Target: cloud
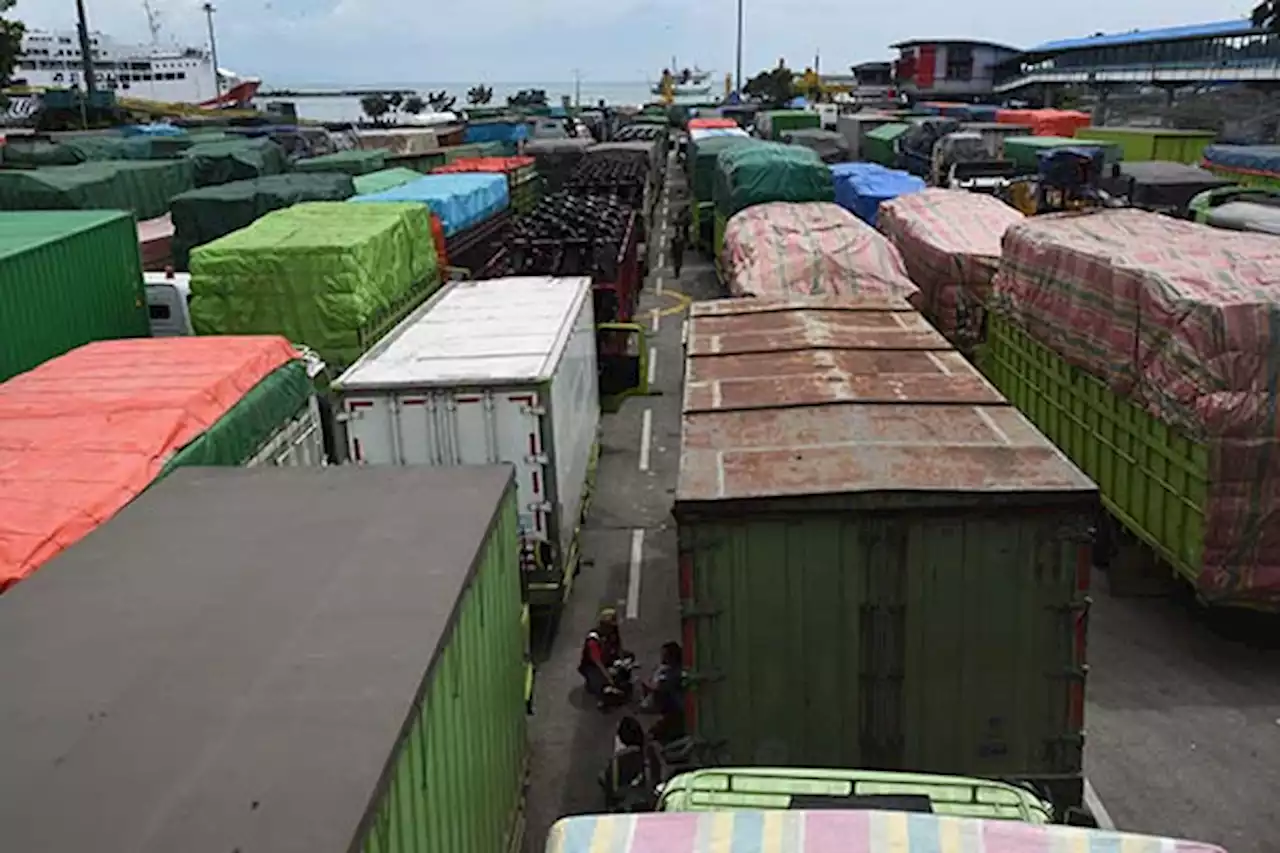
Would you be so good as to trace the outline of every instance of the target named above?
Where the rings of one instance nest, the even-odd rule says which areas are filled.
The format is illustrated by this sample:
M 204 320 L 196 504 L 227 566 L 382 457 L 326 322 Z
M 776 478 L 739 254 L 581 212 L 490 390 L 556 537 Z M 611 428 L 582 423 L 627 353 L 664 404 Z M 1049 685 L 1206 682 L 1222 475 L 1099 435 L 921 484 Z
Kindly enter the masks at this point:
M 577 67 L 588 80 L 636 81 L 655 76 L 675 53 L 681 63 L 730 71 L 734 63 L 736 0 L 384 0 L 215 0 L 220 60 L 226 66 L 279 83 L 357 83 L 491 81 L 566 81 Z M 880 14 L 847 0 L 745 0 L 744 72 L 750 74 L 785 57 L 793 67 L 805 66 L 820 51 L 823 70 L 842 71 L 855 62 L 890 58 L 890 43 L 909 38 L 971 37 L 1024 46 L 1055 38 L 1222 19 L 1247 15 L 1253 0 L 1074 0 L 1069 4 L 1028 4 L 1023 0 L 916 0 L 909 14 Z M 123 40 L 146 41 L 147 27 L 140 0 L 86 0 L 92 26 Z M 203 44 L 207 38 L 199 0 L 151 0 L 162 13 L 165 30 L 182 43 Z M 73 28 L 73 3 L 47 0 L 19 0 L 17 15 L 31 26 Z

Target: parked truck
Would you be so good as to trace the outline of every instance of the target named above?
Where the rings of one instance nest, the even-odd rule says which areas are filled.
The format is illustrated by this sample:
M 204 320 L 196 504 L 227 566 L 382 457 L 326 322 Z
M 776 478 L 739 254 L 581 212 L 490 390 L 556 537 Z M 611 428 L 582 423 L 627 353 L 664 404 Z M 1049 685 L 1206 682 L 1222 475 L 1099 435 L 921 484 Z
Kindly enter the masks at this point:
M 1062 814 L 1082 803 L 1086 624 L 1089 600 L 1090 526 L 1099 507 L 1097 489 L 918 314 L 903 301 L 720 301 L 695 305 L 688 325 L 681 456 L 675 505 L 683 645 L 690 679 L 685 722 L 724 766 L 863 768 L 1013 779 L 1032 786 Z
M 65 548 L 83 538 L 153 484 L 180 467 L 196 465 L 255 466 L 320 466 L 326 462 L 314 379 L 324 365 L 279 337 L 180 338 L 103 341 L 83 346 L 0 385 L 0 470 L 5 471 L 0 497 L 0 591 L 28 577 Z
M 476 468 L 202 468 L 181 470 L 0 600 L 0 790 L 0 849 L 10 851 L 138 853 L 180 850 L 337 852 L 412 849 L 421 853 L 514 853 L 520 849 L 528 746 L 523 702 L 516 500 L 510 465 Z
M 587 507 L 598 449 L 599 410 L 595 328 L 589 278 L 513 278 L 448 284 L 339 377 L 332 386 L 345 430 L 348 459 L 358 464 L 447 466 L 504 463 L 515 464 L 520 526 L 522 575 L 533 608 L 558 608 L 568 596 L 579 565 L 581 522 Z
M 25 211 L 0 213 L 0 382 L 91 341 L 113 338 L 142 337 L 148 335 L 148 319 L 134 218 L 121 211 Z

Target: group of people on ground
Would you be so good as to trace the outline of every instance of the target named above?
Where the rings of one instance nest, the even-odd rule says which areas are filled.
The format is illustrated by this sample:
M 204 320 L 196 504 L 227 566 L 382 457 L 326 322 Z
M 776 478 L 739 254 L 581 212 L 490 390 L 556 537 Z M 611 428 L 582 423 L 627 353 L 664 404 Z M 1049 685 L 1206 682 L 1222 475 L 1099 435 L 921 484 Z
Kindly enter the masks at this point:
M 649 680 L 641 682 L 640 711 L 655 715 L 656 719 L 647 731 L 634 715 L 624 716 L 618 725 L 613 754 L 600 780 L 611 806 L 625 805 L 629 798 L 647 802 L 661 777 L 662 762 L 660 749 L 685 735 L 683 700 L 683 650 L 678 642 L 667 642 L 662 647 L 660 661 Z M 616 611 L 608 607 L 600 612 L 596 625 L 584 637 L 579 666 L 586 693 L 595 699 L 600 710 L 607 711 L 628 703 L 634 694 L 630 682 L 630 655 L 623 646 Z

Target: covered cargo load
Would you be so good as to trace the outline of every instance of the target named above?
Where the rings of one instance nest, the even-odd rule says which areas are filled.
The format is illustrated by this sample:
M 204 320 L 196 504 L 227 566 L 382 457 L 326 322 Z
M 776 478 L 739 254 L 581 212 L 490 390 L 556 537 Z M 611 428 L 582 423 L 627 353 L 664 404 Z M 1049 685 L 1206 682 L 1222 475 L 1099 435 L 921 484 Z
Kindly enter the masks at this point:
M 139 160 L 135 161 L 94 161 L 72 166 L 58 166 L 29 170 L 0 170 L 0 210 L 129 210 L 140 220 L 150 219 L 166 214 L 172 196 L 193 188 L 193 174 L 190 164 L 180 160 Z
M 924 179 L 929 178 L 933 160 L 934 150 L 939 141 L 949 134 L 958 132 L 961 126 L 959 120 L 943 117 L 929 117 L 912 122 L 907 130 L 897 141 L 899 159 L 898 166 Z
M 172 253 L 173 249 L 172 242 L 174 231 L 171 216 L 167 214 L 162 216 L 136 222 L 136 229 L 138 244 L 144 271 L 159 271 L 173 263 Z
M 746 145 L 757 146 L 764 144 L 744 134 L 725 134 L 691 140 L 687 161 L 690 180 L 690 188 L 693 199 L 699 202 L 710 202 L 712 199 L 717 160 L 720 153 L 727 149 Z
M 292 167 L 294 171 L 308 173 L 343 173 L 353 177 L 377 172 L 385 168 L 385 153 L 379 150 L 366 150 L 354 149 L 296 160 Z
M 826 163 L 840 163 L 850 159 L 848 145 L 843 135 L 833 131 L 818 129 L 805 129 L 785 132 L 781 141 L 791 145 L 799 145 L 812 149 Z
M 29 211 L 25 212 L 0 212 L 0 382 L 80 346 L 95 340 L 148 336 L 149 324 L 134 219 L 120 211 Z
M 826 809 L 809 811 L 762 811 L 744 810 L 626 815 L 593 815 L 562 818 L 551 829 L 545 853 L 703 853 L 933 853 L 1136 853 L 1228 853 L 1224 848 L 1205 843 L 1089 829 L 878 810 L 839 811 Z
M 432 174 L 475 173 L 489 173 L 503 175 L 507 181 L 510 207 L 515 214 L 526 213 L 536 205 L 541 195 L 541 183 L 534 158 L 525 156 L 514 157 L 488 157 L 456 160 L 451 163 L 433 168 Z
M 561 189 L 587 149 L 594 144 L 594 140 L 587 138 L 564 138 L 560 139 L 534 139 L 525 144 L 524 154 L 535 158 L 537 170 L 545 181 L 545 192 L 552 193 Z
M 172 476 L 35 577 L 0 599 L 0 747 L 6 759 L 0 767 L 0 848 L 48 853 L 270 850 L 276 853 L 380 851 L 396 837 L 422 853 L 487 853 L 519 849 L 527 752 L 520 592 L 514 541 L 516 509 L 509 468 L 450 469 L 328 468 L 189 469 Z
M 440 147 L 435 131 L 429 128 L 390 128 L 386 129 L 361 129 L 356 131 L 356 146 L 363 150 L 381 150 L 388 156 L 408 156 L 428 154 L 438 151 Z
M 329 202 L 306 202 L 264 215 L 253 224 L 195 249 L 191 257 L 191 318 L 197 335 L 280 334 L 314 349 L 333 368 L 347 366 L 438 287 L 440 275 L 427 207 L 418 203 L 354 204 Z
M 991 159 L 1002 159 L 1004 155 L 1003 146 L 1006 139 L 1011 137 L 1032 135 L 1032 129 L 1028 126 L 1013 124 L 1003 124 L 992 121 L 966 122 L 961 125 L 961 132 L 977 133 L 982 136 L 986 149 L 990 155 Z
M 771 299 L 792 296 L 872 296 L 911 299 L 918 294 L 897 251 L 883 236 L 834 203 L 816 202 L 812 203 L 773 203 L 755 206 L 733 217 L 726 226 L 722 264 L 730 295 Z
M 342 201 L 354 195 L 355 187 L 350 176 L 338 173 L 282 174 L 195 189 L 175 196 L 170 206 L 174 230 L 173 245 L 173 260 L 176 270 L 188 270 L 191 250 L 249 225 L 265 214 L 303 201 Z
M 756 126 L 763 138 L 781 142 L 783 133 L 788 131 L 821 127 L 821 117 L 817 112 L 805 110 L 773 110 L 759 113 L 756 118 Z
M 446 237 L 451 238 L 463 231 L 491 219 L 509 207 L 508 183 L 505 175 L 485 173 L 437 174 L 422 176 L 412 182 L 377 193 L 353 197 L 351 201 L 361 203 L 399 203 L 414 202 L 427 205 L 430 210 L 440 217 Z
M 1209 211 L 1205 221 L 1211 226 L 1225 229 L 1260 233 L 1280 236 L 1280 206 L 1247 201 L 1235 201 L 1217 206 Z
M 191 162 L 194 168 L 195 186 L 201 187 L 277 174 L 288 171 L 288 160 L 283 148 L 267 137 L 254 138 L 239 138 L 208 142 L 197 142 L 183 153 L 183 157 Z
M 970 354 L 981 341 L 986 305 L 1001 256 L 1001 243 L 1005 230 L 1024 219 L 1023 214 L 991 196 L 949 189 L 927 189 L 884 202 L 881 206 L 878 227 L 899 251 L 912 281 L 921 289 L 920 309 L 926 318 L 964 353 Z
M 1082 150 L 1103 150 L 1104 162 L 1108 166 L 1120 162 L 1122 153 L 1119 144 L 1102 141 L 1089 141 L 1059 136 L 1036 135 L 1011 137 L 1004 141 L 1004 158 L 1013 162 L 1026 174 L 1038 174 L 1041 153 L 1068 148 Z
M 1280 189 L 1280 145 L 1245 146 L 1221 144 L 1214 144 L 1204 148 L 1203 165 L 1213 172 L 1245 185 L 1270 187 Z
M 356 194 L 370 194 L 394 188 L 418 179 L 422 174 L 414 170 L 402 167 L 392 167 L 353 177 L 354 190 Z
M 1092 119 L 1090 115 L 1079 111 L 1047 109 L 1002 109 L 997 111 L 995 120 L 999 123 L 1029 126 L 1035 136 L 1052 136 L 1073 138 L 1077 130 L 1090 126 Z
M 1229 232 L 1132 208 L 1026 219 L 1005 232 L 1002 264 L 994 282 L 988 325 L 990 374 L 1020 408 L 1037 414 L 1041 429 L 1098 479 L 1110 506 L 1132 531 L 1155 548 L 1209 603 L 1280 607 L 1280 528 L 1273 521 L 1280 503 L 1280 451 L 1273 422 L 1277 391 L 1268 377 L 1276 344 L 1268 331 L 1275 323 L 1280 275 L 1280 244 L 1272 236 Z M 1062 405 L 1087 408 L 1089 415 L 1062 412 Z M 1045 399 L 1071 402 L 1045 406 Z
M 878 211 L 881 203 L 899 196 L 922 191 L 926 186 L 923 180 L 904 171 L 886 168 L 874 163 L 851 163 L 835 165 L 831 170 L 834 184 L 834 195 L 836 203 L 873 227 L 877 224 Z
M 718 673 L 687 694 L 685 717 L 695 738 L 722 746 L 715 758 L 720 766 L 865 767 L 1023 780 L 1042 786 L 1058 809 L 1080 805 L 1090 527 L 1098 510 L 1097 489 L 920 316 L 899 300 L 725 300 L 694 305 L 688 322 L 681 453 L 675 503 L 684 654 L 689 673 Z M 821 647 L 833 654 L 797 655 L 794 650 Z
M 503 142 L 477 142 L 447 146 L 441 149 L 446 158 L 446 163 L 451 163 L 465 159 L 500 157 L 507 156 L 512 153 Z
M 1132 206 L 1184 216 L 1192 199 L 1203 192 L 1232 185 L 1230 181 L 1197 166 L 1180 163 L 1147 160 L 1143 161 L 1118 163 L 1100 182 L 1102 188 L 1112 195 L 1127 198 Z
M 20 136 L 9 139 L 0 158 L 7 167 L 24 168 L 63 165 L 75 165 L 80 163 L 111 160 L 148 160 L 176 156 L 192 144 L 190 139 L 184 135 L 176 137 L 148 136 L 121 137 L 111 136 L 85 136 L 52 142 L 41 139 L 24 139 Z
M 863 144 L 866 134 L 876 128 L 884 125 L 898 122 L 898 118 L 894 115 L 886 113 L 868 112 L 860 112 L 849 115 L 841 115 L 837 117 L 837 130 L 845 139 L 848 144 L 850 159 L 854 161 L 867 159 L 863 148 Z
M 727 218 L 752 205 L 773 202 L 831 201 L 834 197 L 831 170 L 813 150 L 804 147 L 779 144 L 759 144 L 761 145 L 732 147 L 722 150 L 718 157 L 713 188 L 713 197 L 718 215 Z
M 1074 135 L 1077 139 L 1111 142 L 1120 146 L 1123 159 L 1128 162 L 1141 161 L 1162 161 L 1185 164 L 1200 164 L 1205 148 L 1213 142 L 1217 134 L 1210 130 L 1183 130 L 1158 128 L 1104 127 L 1087 126 L 1077 129 Z
M 580 560 L 580 526 L 596 454 L 599 411 L 595 326 L 590 279 L 527 277 L 451 283 L 406 320 L 333 383 L 346 419 L 348 452 L 355 463 L 451 466 L 508 463 L 516 467 L 522 569 L 532 605 L 556 608 L 567 598 Z
M 888 167 L 896 167 L 898 160 L 898 140 L 912 127 L 905 123 L 885 123 L 864 133 L 860 155 L 862 159 Z
M 503 146 L 505 154 L 514 154 L 519 144 L 529 139 L 529 128 L 527 123 L 522 120 L 514 118 L 477 119 L 469 122 L 464 133 L 464 143 L 498 143 Z
M 0 384 L 0 469 L 6 472 L 0 494 L 0 591 L 30 575 L 50 559 L 94 530 L 166 473 L 183 465 L 323 464 L 322 440 L 308 365 L 287 341 L 278 337 L 172 338 L 96 341 Z

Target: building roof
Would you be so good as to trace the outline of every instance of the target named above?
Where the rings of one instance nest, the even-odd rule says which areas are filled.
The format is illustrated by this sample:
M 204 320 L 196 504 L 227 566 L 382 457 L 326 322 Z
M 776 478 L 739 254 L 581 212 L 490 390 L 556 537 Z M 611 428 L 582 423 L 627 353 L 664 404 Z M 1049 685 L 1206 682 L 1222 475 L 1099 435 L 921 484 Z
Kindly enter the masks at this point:
M 891 61 L 869 61 L 852 65 L 851 68 L 855 70 L 862 69 L 872 70 L 873 69 L 888 69 L 892 67 Z
M 929 44 L 938 45 L 967 45 L 991 47 L 998 49 L 1018 53 L 1021 49 L 1004 44 L 983 40 L 960 38 L 952 38 L 922 39 L 918 38 L 901 41 L 890 45 L 890 49 L 897 49 L 919 45 Z
M 1143 43 L 1187 39 L 1195 39 L 1247 34 L 1256 30 L 1248 19 L 1241 18 L 1224 21 L 1145 30 L 1134 30 L 1126 33 L 1104 34 L 1080 38 L 1064 39 L 1046 42 L 1029 49 L 1026 53 L 1047 53 L 1099 47 L 1111 47 Z

